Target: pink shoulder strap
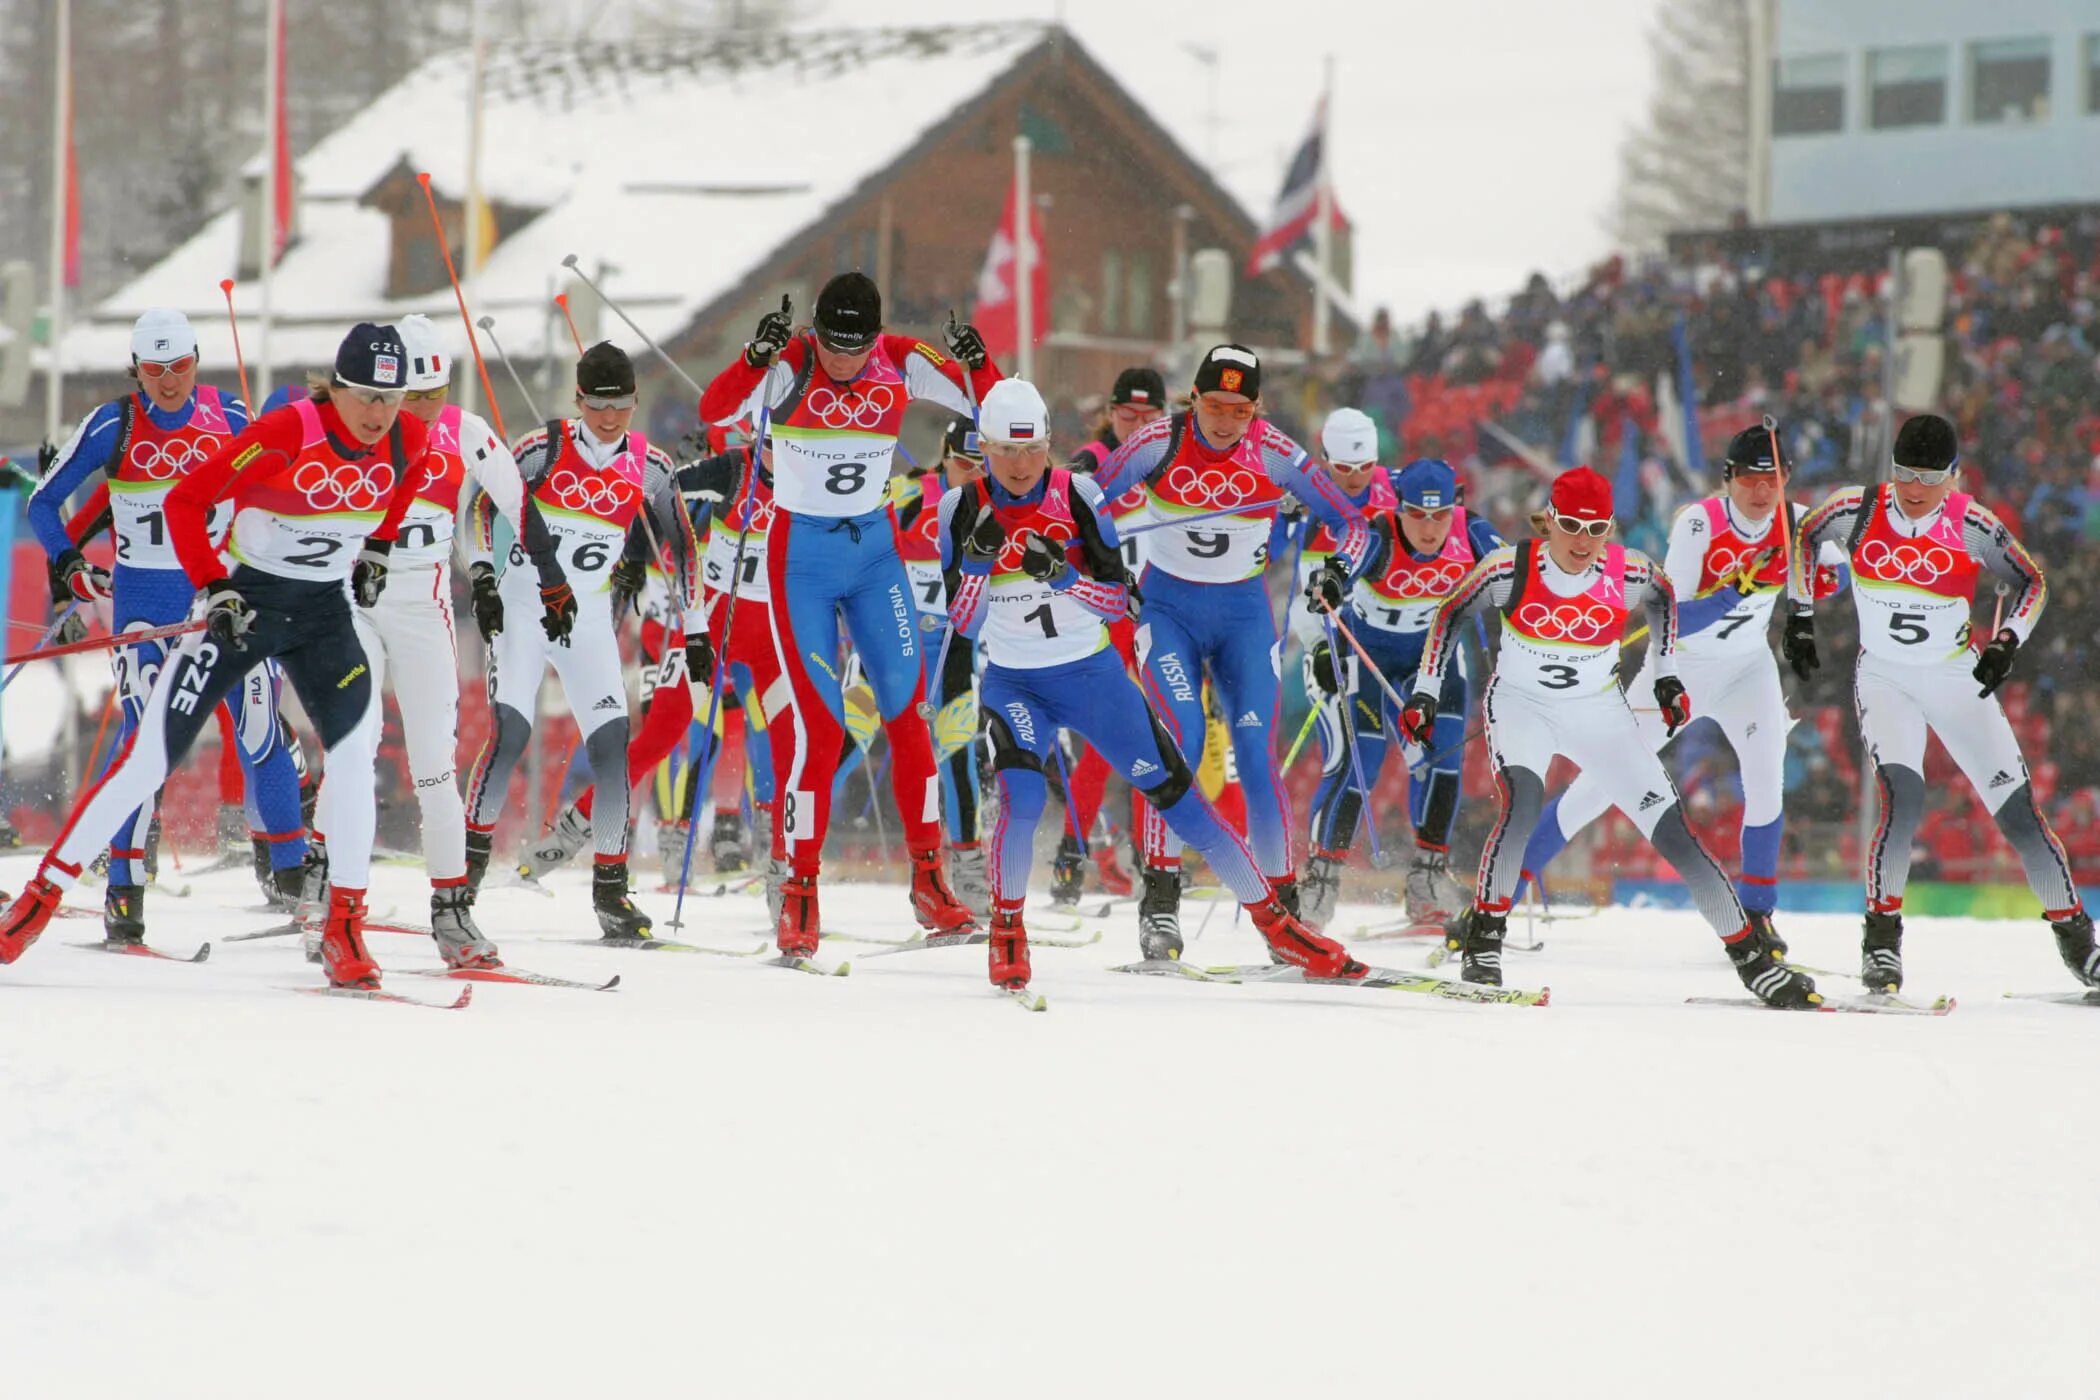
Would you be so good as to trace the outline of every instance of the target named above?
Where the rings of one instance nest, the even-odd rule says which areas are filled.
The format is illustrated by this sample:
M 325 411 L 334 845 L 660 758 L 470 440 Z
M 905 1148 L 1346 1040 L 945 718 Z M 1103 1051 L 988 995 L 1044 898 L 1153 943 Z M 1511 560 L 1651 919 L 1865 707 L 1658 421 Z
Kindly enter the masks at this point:
M 302 447 L 311 447 L 323 441 L 326 435 L 316 404 L 310 397 L 294 397 L 288 405 L 300 419 L 302 430 Z

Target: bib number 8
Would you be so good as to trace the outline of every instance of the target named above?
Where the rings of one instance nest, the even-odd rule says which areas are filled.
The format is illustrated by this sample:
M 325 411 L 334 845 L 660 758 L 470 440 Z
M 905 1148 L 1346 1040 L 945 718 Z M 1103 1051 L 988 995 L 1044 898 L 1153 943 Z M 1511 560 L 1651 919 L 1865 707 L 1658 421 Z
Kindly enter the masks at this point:
M 867 474 L 872 464 L 867 460 L 833 464 L 827 468 L 825 488 L 828 492 L 843 496 L 855 495 L 863 488 Z

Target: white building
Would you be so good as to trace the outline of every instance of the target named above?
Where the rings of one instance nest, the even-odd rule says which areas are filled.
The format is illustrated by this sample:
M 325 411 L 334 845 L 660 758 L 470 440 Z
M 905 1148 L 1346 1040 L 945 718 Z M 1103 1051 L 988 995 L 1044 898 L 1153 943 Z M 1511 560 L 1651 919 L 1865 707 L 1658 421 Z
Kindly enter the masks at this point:
M 1768 220 L 1780 224 L 2100 202 L 2100 0 L 1775 0 Z

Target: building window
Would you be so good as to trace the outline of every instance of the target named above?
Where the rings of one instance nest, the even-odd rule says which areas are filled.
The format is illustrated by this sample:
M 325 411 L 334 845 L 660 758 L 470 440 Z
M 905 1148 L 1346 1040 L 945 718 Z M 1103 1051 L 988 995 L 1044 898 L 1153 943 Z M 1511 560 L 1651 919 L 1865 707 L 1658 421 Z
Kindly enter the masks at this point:
M 1841 53 L 1780 59 L 1774 62 L 1772 134 L 1778 136 L 1830 133 L 1842 130 L 1844 119 L 1845 59 Z
M 1947 49 L 1939 46 L 1909 46 L 1868 52 L 1869 125 L 1876 130 L 1940 124 L 1946 119 Z
M 1129 262 L 1124 327 L 1126 333 L 1136 338 L 1150 335 L 1153 311 L 1153 275 L 1150 260 L 1142 255 L 1134 255 Z
M 2026 123 L 2046 120 L 2049 114 L 2050 40 L 2046 36 L 1977 42 L 1968 46 L 1969 64 L 1970 120 L 1980 124 Z
M 1102 252 L 1100 311 L 1100 329 L 1103 334 L 1112 335 L 1118 332 L 1121 322 L 1123 279 L 1123 261 L 1119 250 L 1110 247 Z
M 2086 35 L 2084 41 L 2085 94 L 2085 109 L 2088 114 L 2100 114 L 2100 34 Z

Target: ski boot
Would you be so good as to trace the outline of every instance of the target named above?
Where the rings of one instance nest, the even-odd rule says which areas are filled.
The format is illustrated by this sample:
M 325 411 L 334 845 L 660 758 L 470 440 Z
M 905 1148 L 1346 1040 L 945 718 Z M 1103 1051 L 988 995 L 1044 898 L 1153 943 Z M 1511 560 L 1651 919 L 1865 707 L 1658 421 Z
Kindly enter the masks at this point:
M 1802 1010 L 1819 1004 L 1823 1000 L 1809 977 L 1777 961 L 1756 924 L 1747 922 L 1734 938 L 1724 939 L 1724 947 L 1744 986 L 1768 1006 Z M 1870 982 L 1869 991 L 1882 990 Z
M 1146 867 L 1143 872 L 1143 892 L 1139 904 L 1141 956 L 1147 961 L 1179 960 L 1184 947 L 1178 920 L 1182 875 L 1179 865 L 1165 868 Z
M 478 830 L 470 825 L 465 832 L 465 871 L 467 887 L 471 895 L 477 895 L 492 858 L 493 830 Z
M 592 835 L 590 818 L 582 815 L 574 803 L 564 808 L 551 829 L 538 841 L 528 847 L 517 868 L 520 878 L 537 881 L 554 869 L 565 864 L 588 844 Z M 470 882 L 478 892 L 479 879 L 470 876 Z
M 1901 947 L 1903 925 L 1901 912 L 1878 913 L 1870 911 L 1865 915 L 1861 960 L 1861 978 L 1870 993 L 1892 993 L 1900 991 L 1903 981 Z
M 1764 943 L 1776 960 L 1784 962 L 1789 951 L 1788 945 L 1776 931 L 1771 911 L 1746 910 L 1749 920 L 1757 929 Z
M 593 907 L 601 929 L 601 937 L 608 940 L 649 937 L 653 922 L 633 902 L 629 894 L 628 867 L 624 860 L 597 862 L 593 868 Z
M 775 920 L 776 942 L 783 956 L 811 958 L 817 952 L 821 926 L 816 876 L 788 873 L 780 883 L 780 911 Z
M 997 901 L 993 912 L 989 948 L 989 975 L 994 987 L 1016 990 L 1025 989 L 1032 974 L 1023 917 L 1023 899 L 1002 899 Z
M 257 871 L 258 884 L 267 907 L 278 912 L 295 913 L 300 906 L 304 885 L 304 864 L 278 869 L 268 868 L 267 842 L 264 863 Z
M 40 874 L 31 880 L 21 896 L 0 909 L 0 965 L 13 963 L 34 943 L 57 910 L 63 891 Z
M 494 969 L 503 965 L 497 949 L 479 930 L 471 915 L 472 899 L 464 885 L 433 887 L 431 898 L 431 919 L 434 938 L 448 967 L 456 969 Z
M 1076 907 L 1080 900 L 1084 877 L 1085 851 L 1078 839 L 1068 830 L 1061 836 L 1052 864 L 1051 900 L 1055 907 Z
M 957 900 L 976 918 L 983 918 L 990 910 L 992 898 L 987 872 L 987 854 L 980 843 L 959 843 L 950 848 L 950 882 Z
M 918 922 L 934 936 L 971 932 L 978 926 L 970 911 L 957 901 L 944 876 L 939 848 L 912 853 L 911 905 Z
M 1271 881 L 1272 895 L 1292 919 L 1300 923 L 1300 891 L 1295 876 L 1287 876 Z M 1272 964 L 1282 965 L 1289 964 L 1293 961 L 1271 943 L 1268 948 L 1268 954 Z
M 157 881 L 158 869 L 158 853 L 161 844 L 162 824 L 157 804 L 155 811 L 149 822 L 144 843 L 142 864 L 145 883 L 152 884 Z
M 295 917 L 301 928 L 303 954 L 309 963 L 322 962 L 321 927 L 332 899 L 325 843 L 317 838 L 310 838 L 305 860 L 300 870 L 301 888 Z
M 142 946 L 145 938 L 143 911 L 144 886 L 140 885 L 113 885 L 106 887 L 104 921 L 105 941 L 112 946 Z
M 1461 953 L 1461 981 L 1499 988 L 1502 984 L 1501 957 L 1507 922 L 1507 913 L 1490 913 L 1476 905 L 1451 926 L 1447 934 L 1447 948 Z
M 2060 954 L 2066 966 L 2088 987 L 2100 987 L 2100 950 L 2096 950 L 2093 919 L 2081 908 L 2074 911 L 2065 919 L 2051 921 Z
M 1113 840 L 1099 844 L 1093 851 L 1096 879 L 1103 893 L 1117 899 L 1129 899 L 1135 893 L 1135 884 L 1129 872 L 1121 866 Z
M 1370 969 L 1351 957 L 1339 943 L 1310 931 L 1291 914 L 1280 897 L 1273 895 L 1268 900 L 1245 905 L 1256 928 L 1268 945 L 1273 961 L 1298 966 L 1308 977 L 1354 979 L 1364 977 Z
M 1316 848 L 1302 872 L 1300 884 L 1301 894 L 1300 921 L 1309 931 L 1320 932 L 1332 921 L 1337 907 L 1344 854 Z
M 1404 903 L 1407 916 L 1413 923 L 1422 925 L 1443 924 L 1451 920 L 1460 906 L 1450 892 L 1456 888 L 1448 869 L 1448 853 L 1418 846 L 1411 861 L 1404 885 Z
M 269 841 L 259 836 L 252 836 L 250 840 L 251 864 L 254 875 L 265 900 L 270 902 L 275 896 Z
M 752 857 L 741 815 L 738 811 L 732 809 L 717 812 L 711 839 L 711 854 L 716 874 L 732 874 L 741 872 L 749 866 Z
M 321 937 L 321 956 L 330 986 L 375 990 L 381 983 L 380 969 L 367 950 L 363 936 L 363 922 L 366 912 L 362 891 L 335 889 L 331 893 Z
M 783 888 L 790 875 L 790 868 L 785 859 L 771 856 L 768 860 L 764 883 L 764 896 L 770 920 L 777 929 L 780 922 L 784 901 Z

